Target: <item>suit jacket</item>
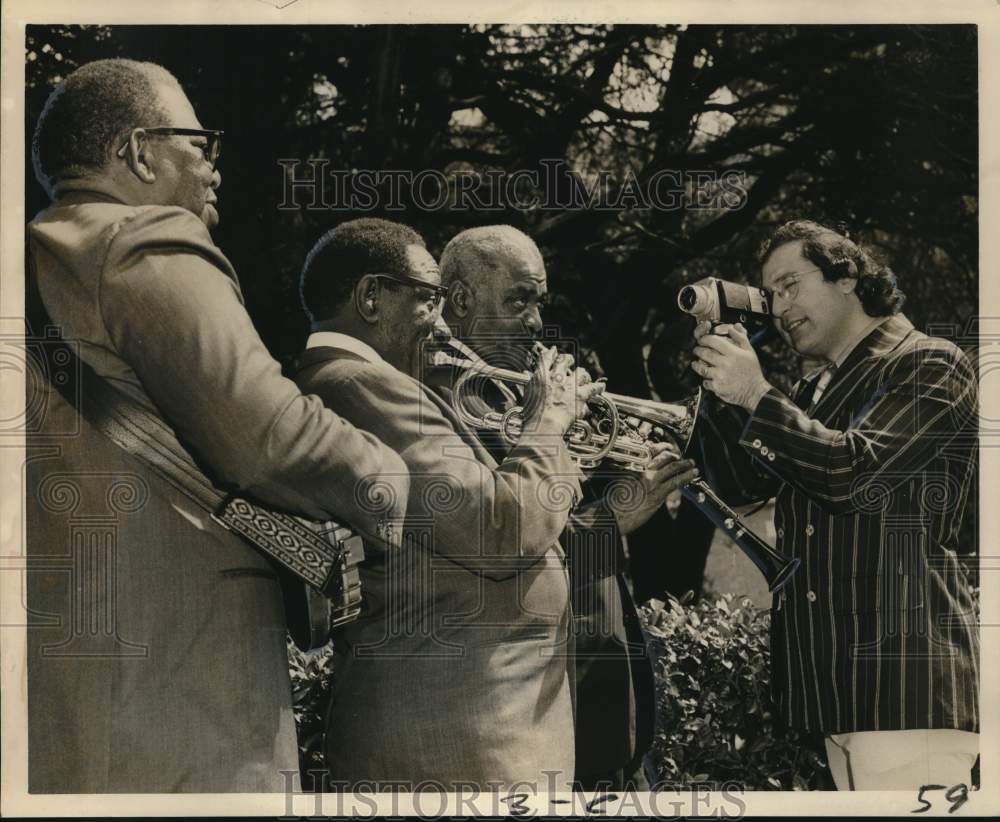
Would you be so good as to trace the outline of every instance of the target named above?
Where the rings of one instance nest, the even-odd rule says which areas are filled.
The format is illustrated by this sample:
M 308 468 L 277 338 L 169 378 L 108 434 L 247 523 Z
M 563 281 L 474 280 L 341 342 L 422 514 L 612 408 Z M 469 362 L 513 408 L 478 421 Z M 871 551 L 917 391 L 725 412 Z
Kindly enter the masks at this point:
M 28 609 L 29 790 L 36 792 L 282 791 L 291 784 L 279 771 L 298 769 L 280 587 L 269 561 L 88 424 L 49 384 L 69 376 L 58 372 L 29 381 L 27 495 Z M 288 511 L 321 517 L 371 519 L 355 502 L 354 485 L 368 474 L 383 474 L 405 500 L 406 468 L 390 449 L 326 411 L 318 399 L 304 397 L 270 357 L 250 323 L 232 268 L 196 217 L 178 207 L 129 207 L 94 192 L 78 192 L 38 215 L 29 228 L 30 255 L 43 306 L 84 362 L 115 387 L 163 418 L 221 487 L 244 492 Z
M 651 664 L 646 654 L 638 614 L 624 578 L 625 562 L 624 544 L 609 498 L 621 493 L 614 483 L 620 472 L 595 473 L 584 485 L 584 499 L 571 513 L 559 541 L 567 557 L 570 574 L 575 652 L 576 710 L 576 773 L 579 779 L 609 774 L 621 769 L 631 774 L 652 742 L 654 719 L 654 690 Z M 449 407 L 454 407 L 451 386 L 457 374 L 449 367 L 433 369 L 430 378 L 434 389 Z M 502 460 L 510 447 L 495 430 L 481 429 L 475 434 L 496 460 Z M 507 411 L 503 396 L 486 382 L 480 386 L 477 399 L 494 410 Z
M 401 454 L 412 481 L 401 550 L 389 554 L 373 545 L 360 569 L 366 604 L 360 620 L 341 629 L 336 644 L 340 652 L 327 734 L 327 762 L 335 785 L 402 782 L 412 788 L 429 779 L 452 789 L 457 782 L 513 784 L 524 779 L 545 790 L 548 770 L 560 784 L 571 779 L 574 765 L 568 575 L 557 539 L 579 494 L 578 473 L 561 440 L 517 447 L 499 466 L 443 402 L 422 384 L 385 363 L 336 347 L 309 348 L 300 359 L 297 382 L 347 419 L 362 422 Z
M 893 316 L 876 328 L 849 354 L 809 414 L 777 390 L 770 390 L 750 416 L 730 408 L 718 409 L 698 435 L 709 480 L 738 500 L 776 495 L 777 550 L 801 559 L 802 566 L 772 604 L 772 685 L 781 716 L 792 726 L 825 733 L 930 728 L 978 729 L 978 630 L 967 580 L 957 558 L 959 526 L 977 460 L 977 386 L 973 368 L 955 344 L 919 333 L 903 315 Z

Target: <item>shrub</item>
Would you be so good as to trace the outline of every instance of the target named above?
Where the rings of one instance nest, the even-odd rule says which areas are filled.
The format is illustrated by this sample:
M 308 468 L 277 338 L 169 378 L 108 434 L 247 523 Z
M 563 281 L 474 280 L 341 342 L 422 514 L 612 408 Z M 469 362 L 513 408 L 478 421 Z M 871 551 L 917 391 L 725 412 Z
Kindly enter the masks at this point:
M 799 790 L 832 788 L 821 740 L 785 727 L 779 722 L 770 695 L 768 632 L 769 613 L 754 608 L 750 602 L 726 593 L 686 606 L 675 600 L 664 603 L 653 599 L 640 609 L 656 674 L 657 726 L 653 745 L 648 758 L 657 783 L 668 789 L 699 783 L 734 784 L 746 790 Z
M 332 642 L 320 649 L 306 653 L 299 650 L 289 637 L 287 642 L 293 706 L 298 738 L 300 776 L 303 791 L 320 790 L 326 772 L 324 758 L 325 711 L 329 702 L 333 681 L 333 666 L 334 650 Z
M 771 700 L 768 639 L 770 618 L 768 612 L 754 608 L 748 599 L 706 591 L 697 605 L 652 600 L 639 609 L 650 653 L 654 660 L 658 717 L 654 741 L 648 759 L 652 780 L 665 788 L 686 787 L 696 783 L 736 784 L 746 790 L 834 790 L 827 766 L 821 737 L 800 733 L 781 724 Z M 334 679 L 333 644 L 304 655 L 289 641 L 288 650 L 303 790 L 319 789 L 321 782 L 314 777 L 325 772 L 323 759 L 324 717 Z M 970 586 L 978 608 L 978 587 Z

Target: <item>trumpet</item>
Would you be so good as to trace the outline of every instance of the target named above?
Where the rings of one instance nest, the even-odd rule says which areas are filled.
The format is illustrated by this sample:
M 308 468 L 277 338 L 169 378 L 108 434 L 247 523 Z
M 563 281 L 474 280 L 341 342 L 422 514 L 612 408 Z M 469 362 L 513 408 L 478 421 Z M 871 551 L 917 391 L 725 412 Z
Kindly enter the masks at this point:
M 595 468 L 607 459 L 629 470 L 643 472 L 655 454 L 648 446 L 649 441 L 660 441 L 670 431 L 681 454 L 686 447 L 700 399 L 700 392 L 683 404 L 673 405 L 608 393 L 598 394 L 589 401 L 595 412 L 573 422 L 566 434 L 567 444 L 574 461 L 583 469 Z M 473 428 L 498 431 L 509 445 L 517 444 L 523 429 L 523 406 L 510 386 L 525 387 L 531 380 L 531 374 L 490 366 L 481 361 L 470 361 L 438 352 L 433 358 L 434 365 L 452 365 L 461 371 L 453 386 L 454 409 L 462 422 Z M 494 410 L 475 390 L 477 380 L 489 380 L 504 395 L 510 407 L 504 412 Z M 678 436 L 684 439 L 682 444 L 676 443 Z
M 583 469 L 593 469 L 606 460 L 625 470 L 642 473 L 655 457 L 649 443 L 670 442 L 681 456 L 686 453 L 692 437 L 703 393 L 699 391 L 673 404 L 605 392 L 590 398 L 590 413 L 572 423 L 566 435 L 567 447 L 574 462 Z M 463 423 L 474 429 L 497 431 L 510 446 L 516 444 L 523 429 L 523 406 L 514 387 L 523 389 L 531 380 L 531 374 L 492 366 L 477 358 L 461 346 L 462 358 L 439 349 L 430 356 L 433 366 L 454 366 L 460 373 L 452 385 L 454 410 Z M 682 489 L 682 494 L 697 504 L 700 510 L 727 533 L 763 574 L 772 593 L 782 589 L 801 562 L 780 553 L 744 524 L 739 514 L 720 498 L 703 479 L 696 479 Z M 498 412 L 476 389 L 485 380 L 504 396 L 509 408 Z

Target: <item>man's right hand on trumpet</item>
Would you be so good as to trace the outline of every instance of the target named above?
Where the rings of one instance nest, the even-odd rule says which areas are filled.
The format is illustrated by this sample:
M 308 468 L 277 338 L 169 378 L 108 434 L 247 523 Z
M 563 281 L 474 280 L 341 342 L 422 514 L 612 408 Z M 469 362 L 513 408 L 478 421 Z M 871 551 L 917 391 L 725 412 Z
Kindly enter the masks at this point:
M 555 347 L 543 347 L 538 344 L 536 362 L 531 381 L 526 388 L 524 418 L 524 430 L 539 433 L 554 432 L 564 436 L 575 421 L 588 413 L 588 402 L 605 390 L 603 381 L 594 382 L 588 372 L 582 368 L 574 368 L 574 359 L 570 354 L 559 353 Z

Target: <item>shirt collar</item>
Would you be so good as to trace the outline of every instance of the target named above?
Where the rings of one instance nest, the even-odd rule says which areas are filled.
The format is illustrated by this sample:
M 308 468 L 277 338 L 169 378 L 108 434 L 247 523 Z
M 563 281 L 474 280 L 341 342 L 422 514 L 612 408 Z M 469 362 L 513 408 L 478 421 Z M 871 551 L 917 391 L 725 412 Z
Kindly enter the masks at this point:
M 97 176 L 88 176 L 59 182 L 54 185 L 54 198 L 57 204 L 70 204 L 95 201 L 100 202 L 107 202 L 126 205 L 138 205 L 138 203 L 129 203 L 124 200 L 111 181 Z
M 323 331 L 311 333 L 306 342 L 306 349 L 321 347 L 330 347 L 348 351 L 355 354 L 370 363 L 377 364 L 386 364 L 384 359 L 371 346 L 357 338 L 340 332 Z

